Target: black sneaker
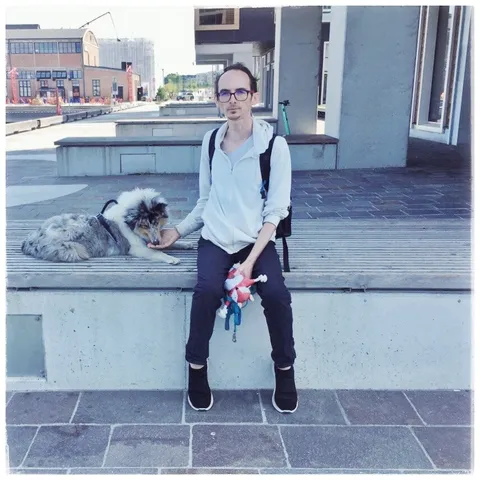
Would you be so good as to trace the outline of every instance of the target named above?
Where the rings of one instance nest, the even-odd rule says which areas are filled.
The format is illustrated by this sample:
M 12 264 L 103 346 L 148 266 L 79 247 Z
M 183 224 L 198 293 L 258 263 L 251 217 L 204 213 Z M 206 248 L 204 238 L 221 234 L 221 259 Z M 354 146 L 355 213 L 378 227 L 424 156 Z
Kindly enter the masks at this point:
M 281 370 L 274 366 L 275 380 L 275 388 L 272 397 L 272 403 L 274 408 L 281 413 L 292 413 L 296 411 L 298 406 L 298 399 L 294 377 L 294 366 L 287 370 Z
M 193 409 L 199 411 L 205 411 L 210 409 L 213 404 L 213 396 L 208 383 L 207 372 L 207 365 L 206 365 L 200 369 L 193 369 L 189 364 L 188 396 L 187 394 L 188 402 Z

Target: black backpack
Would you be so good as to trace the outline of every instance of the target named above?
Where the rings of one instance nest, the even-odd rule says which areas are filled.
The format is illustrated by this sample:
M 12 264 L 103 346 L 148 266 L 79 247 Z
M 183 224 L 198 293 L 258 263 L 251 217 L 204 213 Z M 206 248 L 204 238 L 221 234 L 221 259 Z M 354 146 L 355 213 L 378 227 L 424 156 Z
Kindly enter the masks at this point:
M 283 264 L 285 272 L 290 272 L 288 246 L 285 238 L 292 236 L 291 235 L 292 204 L 288 208 L 288 216 L 279 222 L 276 231 L 276 238 L 282 238 L 283 248 Z M 262 198 L 266 198 L 269 186 L 270 168 L 270 161 L 273 145 L 276 135 L 274 134 L 269 143 L 267 150 L 260 155 L 260 165 L 263 184 L 262 194 Z M 209 144 L 209 155 L 210 173 L 212 168 L 212 162 L 215 149 L 215 140 L 218 129 L 217 127 L 212 133 Z

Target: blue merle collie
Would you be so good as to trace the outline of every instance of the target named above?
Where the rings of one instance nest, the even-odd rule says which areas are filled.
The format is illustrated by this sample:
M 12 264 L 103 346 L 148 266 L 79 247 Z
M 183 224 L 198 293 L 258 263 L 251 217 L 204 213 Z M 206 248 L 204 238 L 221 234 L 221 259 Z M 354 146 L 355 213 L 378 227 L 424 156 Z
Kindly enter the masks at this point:
M 137 189 L 122 193 L 118 198 L 115 205 L 107 210 L 104 215 L 70 214 L 57 215 L 46 220 L 37 230 L 30 233 L 21 245 L 22 252 L 33 257 L 54 262 L 77 262 L 96 257 L 106 257 L 126 255 L 174 264 L 178 264 L 180 260 L 159 250 L 147 248 L 147 243 L 158 244 L 160 240 L 160 231 L 168 221 L 167 201 L 152 189 Z M 192 249 L 194 246 L 192 242 L 177 241 L 171 248 L 182 249 Z

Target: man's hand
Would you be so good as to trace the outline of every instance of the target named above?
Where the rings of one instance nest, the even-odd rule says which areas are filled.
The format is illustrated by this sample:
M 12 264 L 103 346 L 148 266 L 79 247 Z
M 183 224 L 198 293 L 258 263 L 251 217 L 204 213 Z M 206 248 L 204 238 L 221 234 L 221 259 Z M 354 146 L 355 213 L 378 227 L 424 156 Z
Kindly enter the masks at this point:
M 251 262 L 247 259 L 245 262 L 241 263 L 237 270 L 236 275 L 242 274 L 245 278 L 251 279 L 254 263 Z
M 170 229 L 165 229 L 161 231 L 161 240 L 160 244 L 156 245 L 149 243 L 146 245 L 150 248 L 157 249 L 164 249 L 170 246 L 180 239 L 180 235 L 175 227 Z

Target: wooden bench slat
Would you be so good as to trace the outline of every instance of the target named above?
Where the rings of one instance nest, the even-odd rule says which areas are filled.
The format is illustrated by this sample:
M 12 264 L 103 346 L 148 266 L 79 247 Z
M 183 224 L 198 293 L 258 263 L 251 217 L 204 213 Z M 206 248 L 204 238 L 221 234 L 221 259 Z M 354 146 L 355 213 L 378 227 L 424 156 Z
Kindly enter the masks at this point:
M 294 289 L 326 288 L 331 289 L 356 288 L 404 289 L 471 289 L 471 242 L 470 221 L 459 220 L 421 222 L 406 220 L 381 221 L 293 220 L 293 235 L 288 241 L 292 272 L 285 274 L 287 285 Z M 27 222 L 12 221 L 7 224 L 7 267 L 9 288 L 150 288 L 193 288 L 196 278 L 196 250 L 186 251 L 172 249 L 167 252 L 181 258 L 182 264 L 173 266 L 158 262 L 130 257 L 99 258 L 80 263 L 66 264 L 46 262 L 22 255 L 20 245 L 26 234 L 41 224 L 42 220 Z M 277 240 L 277 249 L 282 259 L 282 242 Z M 195 242 L 200 235 L 196 232 L 188 238 Z

